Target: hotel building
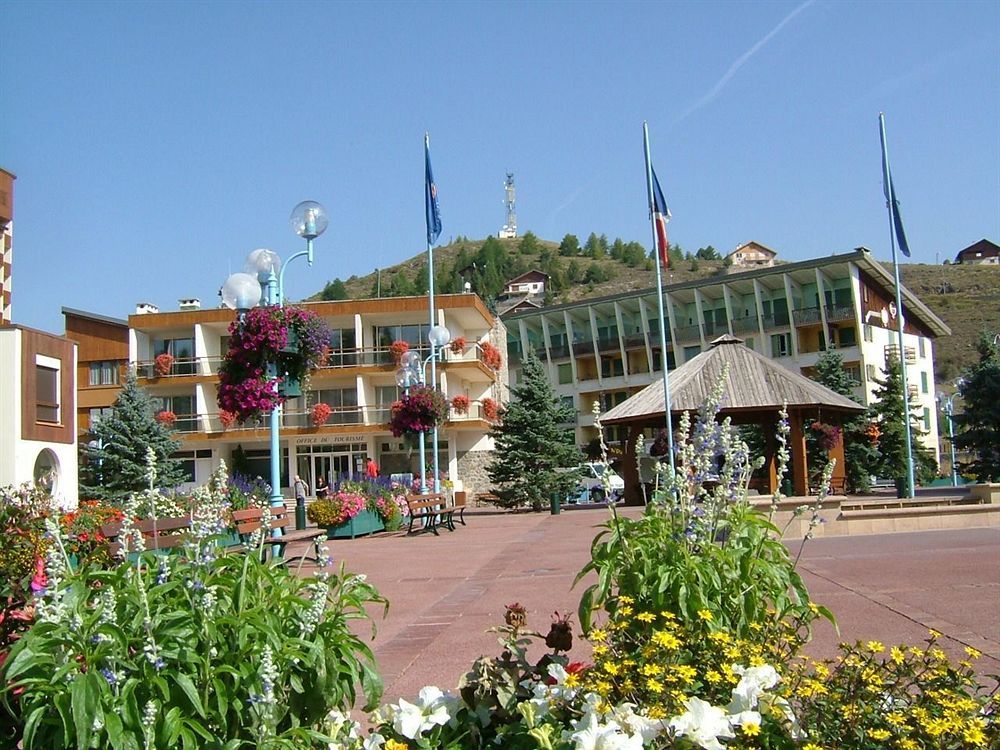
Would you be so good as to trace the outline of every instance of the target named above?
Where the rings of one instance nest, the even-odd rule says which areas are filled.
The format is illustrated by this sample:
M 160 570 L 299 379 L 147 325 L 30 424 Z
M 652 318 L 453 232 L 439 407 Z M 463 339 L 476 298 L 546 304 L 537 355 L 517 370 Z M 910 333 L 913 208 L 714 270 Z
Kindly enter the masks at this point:
M 671 370 L 705 350 L 713 338 L 725 333 L 742 338 L 747 346 L 802 374 L 810 375 L 822 353 L 833 349 L 841 355 L 850 374 L 858 384 L 855 395 L 869 405 L 888 356 L 898 354 L 897 319 L 892 275 L 862 247 L 853 252 L 664 286 L 663 295 L 667 329 L 667 365 Z M 661 377 L 662 357 L 655 288 L 506 314 L 512 383 L 518 380 L 521 354 L 530 350 L 545 363 L 557 395 L 576 410 L 576 441 L 583 446 L 596 437 L 592 408 L 595 401 L 606 411 Z M 904 342 L 909 392 L 919 405 L 923 444 L 938 457 L 938 429 L 935 399 L 933 340 L 951 333 L 947 326 L 913 294 L 903 288 Z M 608 434 L 612 442 L 625 436 Z
M 281 486 L 286 496 L 296 473 L 313 487 L 317 477 L 324 474 L 332 481 L 344 475 L 361 475 L 370 456 L 385 474 L 418 473 L 419 453 L 408 441 L 392 436 L 387 426 L 391 404 L 403 394 L 395 381 L 396 366 L 389 348 L 394 341 L 405 341 L 425 358 L 430 354 L 427 334 L 429 327 L 427 297 L 393 298 L 306 303 L 301 306 L 323 318 L 331 330 L 330 351 L 325 366 L 313 371 L 301 397 L 287 400 L 281 415 Z M 158 409 L 173 412 L 190 484 L 203 484 L 221 461 L 267 479 L 270 475 L 270 413 L 254 424 L 223 426 L 217 404 L 218 369 L 228 348 L 229 327 L 237 315 L 227 308 L 202 309 L 197 300 L 182 300 L 179 311 L 161 312 L 153 305 L 143 304 L 128 319 L 123 330 L 127 365 L 136 369 L 139 384 L 155 398 Z M 439 384 L 448 399 L 464 394 L 471 402 L 467 414 L 452 413 L 448 422 L 439 429 L 439 465 L 441 474 L 453 480 L 455 490 L 486 491 L 490 485 L 485 471 L 491 455 L 490 423 L 483 417 L 483 400 L 506 401 L 506 331 L 474 294 L 437 295 L 437 324 L 448 328 L 453 339 L 466 339 L 462 352 L 445 347 L 436 366 Z M 86 324 L 104 329 L 81 341 L 81 368 L 88 370 L 80 385 L 81 427 L 97 416 L 112 392 L 103 374 L 105 363 L 119 362 L 119 351 L 105 339 L 115 336 L 117 321 L 69 310 L 66 330 Z M 485 363 L 480 345 L 488 342 L 500 349 L 503 365 L 497 372 Z M 311 421 L 312 407 L 321 401 L 332 408 L 327 423 L 316 428 Z M 165 352 L 174 358 L 168 373 L 159 374 L 154 359 Z M 432 470 L 431 440 L 427 435 L 427 472 Z M 431 367 L 424 367 L 429 380 Z

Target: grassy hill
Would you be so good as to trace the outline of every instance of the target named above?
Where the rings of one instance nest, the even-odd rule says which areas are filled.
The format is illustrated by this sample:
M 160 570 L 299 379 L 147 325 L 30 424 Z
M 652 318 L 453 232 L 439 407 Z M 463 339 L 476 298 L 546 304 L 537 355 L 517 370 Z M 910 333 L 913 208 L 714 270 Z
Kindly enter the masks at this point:
M 964 369 L 976 360 L 975 344 L 982 330 L 1000 332 L 1000 267 L 984 266 L 911 264 L 901 266 L 902 283 L 912 291 L 951 328 L 953 335 L 936 340 L 936 380 L 947 390 Z M 562 288 L 548 300 L 554 304 L 648 288 L 655 284 L 654 267 L 649 259 L 631 265 L 608 256 L 598 259 L 559 256 L 559 243 L 538 239 L 531 252 L 521 253 L 522 239 L 494 241 L 507 253 L 505 273 L 507 279 L 535 268 L 562 275 Z M 459 237 L 452 244 L 434 249 L 436 289 L 441 292 L 461 291 L 464 279 L 451 273 L 467 259 L 476 256 L 486 241 Z M 411 288 L 407 293 L 425 293 L 427 253 L 421 252 L 406 261 L 380 271 L 382 296 L 393 296 L 399 288 Z M 676 283 L 720 275 L 724 269 L 721 261 L 674 259 L 666 283 Z M 348 299 L 357 299 L 376 296 L 378 273 L 352 277 L 342 283 Z M 592 265 L 599 270 L 590 274 L 607 280 L 587 281 L 583 278 Z M 310 300 L 329 298 L 330 284 Z M 572 263 L 576 266 L 576 278 L 569 278 Z M 474 283 L 472 290 L 486 296 Z

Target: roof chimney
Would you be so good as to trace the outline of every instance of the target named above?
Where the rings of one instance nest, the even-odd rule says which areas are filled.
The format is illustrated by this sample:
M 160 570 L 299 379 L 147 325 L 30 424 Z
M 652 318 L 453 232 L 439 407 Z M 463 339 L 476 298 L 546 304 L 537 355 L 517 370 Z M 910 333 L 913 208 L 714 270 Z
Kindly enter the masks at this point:
M 200 299 L 195 298 L 183 298 L 179 300 L 179 310 L 184 311 L 191 311 L 200 309 L 201 305 Z
M 135 314 L 154 314 L 159 312 L 159 308 L 155 304 L 142 302 L 136 305 Z

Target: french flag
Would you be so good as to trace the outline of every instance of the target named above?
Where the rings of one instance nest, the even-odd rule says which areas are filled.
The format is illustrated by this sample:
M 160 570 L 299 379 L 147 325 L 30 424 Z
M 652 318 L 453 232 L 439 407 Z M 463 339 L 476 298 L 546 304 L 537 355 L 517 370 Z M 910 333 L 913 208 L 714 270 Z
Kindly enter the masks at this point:
M 663 268 L 669 268 L 669 245 L 667 235 L 667 224 L 671 218 L 671 214 L 667 205 L 654 170 L 651 170 L 653 183 L 653 216 L 656 234 L 657 250 Z

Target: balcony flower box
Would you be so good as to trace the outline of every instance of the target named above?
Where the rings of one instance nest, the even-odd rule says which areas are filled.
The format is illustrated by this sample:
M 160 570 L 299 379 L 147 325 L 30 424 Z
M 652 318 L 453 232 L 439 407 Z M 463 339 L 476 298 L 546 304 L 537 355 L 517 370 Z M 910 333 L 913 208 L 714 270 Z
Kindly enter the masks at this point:
M 175 358 L 169 353 L 164 352 L 156 356 L 154 362 L 154 373 L 157 378 L 166 376 L 170 374 L 175 360 Z

